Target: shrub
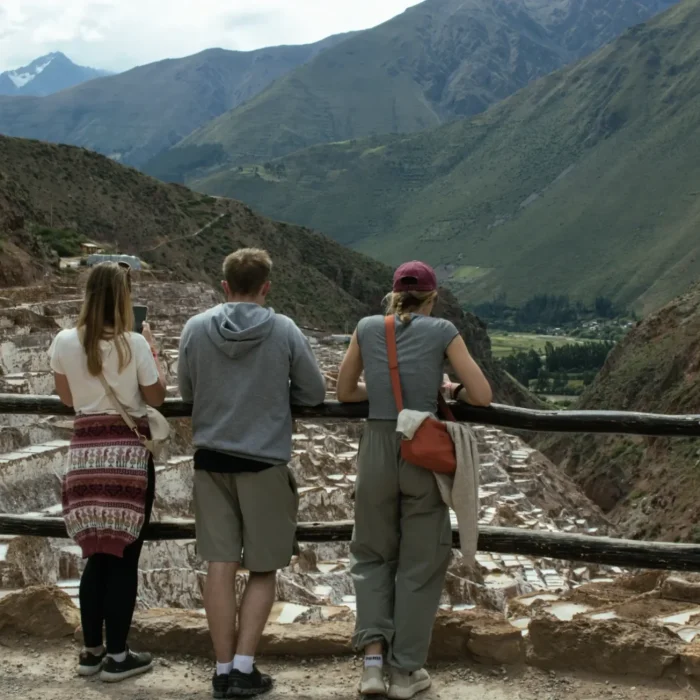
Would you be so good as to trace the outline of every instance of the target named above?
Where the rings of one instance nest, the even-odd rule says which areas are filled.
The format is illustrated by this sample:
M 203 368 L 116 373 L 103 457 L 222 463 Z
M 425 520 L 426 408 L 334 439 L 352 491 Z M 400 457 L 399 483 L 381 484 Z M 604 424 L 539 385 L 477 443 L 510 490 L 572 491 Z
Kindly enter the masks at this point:
M 80 254 L 80 244 L 86 239 L 83 235 L 73 230 L 67 229 L 56 229 L 44 226 L 36 229 L 36 234 L 42 241 L 56 252 L 60 257 L 73 257 Z

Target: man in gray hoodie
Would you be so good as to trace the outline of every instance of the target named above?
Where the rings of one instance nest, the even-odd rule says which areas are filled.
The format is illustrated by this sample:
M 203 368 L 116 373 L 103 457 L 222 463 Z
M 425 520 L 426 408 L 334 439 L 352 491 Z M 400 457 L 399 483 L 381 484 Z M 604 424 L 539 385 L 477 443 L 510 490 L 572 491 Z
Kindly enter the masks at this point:
M 193 404 L 192 421 L 195 452 L 194 498 L 198 554 L 209 563 L 204 596 L 209 626 L 218 665 L 213 680 L 213 698 L 257 695 L 272 689 L 272 678 L 258 671 L 253 660 L 275 597 L 276 571 L 288 565 L 294 548 L 298 500 L 294 477 L 287 466 L 292 452 L 292 420 L 290 404 L 314 407 L 325 400 L 325 381 L 305 336 L 292 320 L 264 306 L 270 287 L 271 258 L 264 250 L 242 249 L 225 259 L 223 287 L 228 301 L 188 320 L 181 337 L 178 365 L 179 386 L 183 400 Z M 251 573 L 240 606 L 237 639 L 235 632 L 237 605 L 234 580 L 240 566 Z

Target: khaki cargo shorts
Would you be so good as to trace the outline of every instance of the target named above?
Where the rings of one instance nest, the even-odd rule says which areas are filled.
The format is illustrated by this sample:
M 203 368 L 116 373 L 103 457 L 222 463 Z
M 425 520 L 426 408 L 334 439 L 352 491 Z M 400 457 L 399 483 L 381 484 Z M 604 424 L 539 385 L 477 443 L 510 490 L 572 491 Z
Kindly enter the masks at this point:
M 279 570 L 289 565 L 294 550 L 298 505 L 298 493 L 293 474 L 286 465 L 272 467 L 258 473 L 218 473 L 196 470 L 194 474 L 194 498 L 197 550 L 199 557 L 208 562 L 239 562 L 246 569 L 255 573 L 264 573 Z

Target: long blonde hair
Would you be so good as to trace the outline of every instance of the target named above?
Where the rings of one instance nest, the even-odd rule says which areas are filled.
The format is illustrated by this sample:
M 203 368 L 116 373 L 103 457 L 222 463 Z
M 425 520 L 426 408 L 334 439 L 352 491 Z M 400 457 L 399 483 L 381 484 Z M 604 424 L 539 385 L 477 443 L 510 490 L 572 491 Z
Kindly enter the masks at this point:
M 132 358 L 131 350 L 126 334 L 133 330 L 134 320 L 131 299 L 131 281 L 129 268 L 112 262 L 105 262 L 97 265 L 92 269 L 87 281 L 85 297 L 78 320 L 77 326 L 88 361 L 88 370 L 92 376 L 98 376 L 102 371 L 101 340 L 114 340 L 118 355 L 120 372 L 128 365 Z
M 405 292 L 392 292 L 385 297 L 386 315 L 397 314 L 404 325 L 410 322 L 412 313 L 416 313 L 422 306 L 436 299 L 438 295 L 436 291 L 409 291 Z

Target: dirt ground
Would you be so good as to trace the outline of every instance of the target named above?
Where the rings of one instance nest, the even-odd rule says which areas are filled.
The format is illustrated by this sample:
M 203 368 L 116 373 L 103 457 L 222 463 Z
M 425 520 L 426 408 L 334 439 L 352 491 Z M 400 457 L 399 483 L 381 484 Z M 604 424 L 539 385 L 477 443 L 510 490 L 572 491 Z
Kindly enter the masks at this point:
M 78 646 L 72 642 L 48 643 L 25 637 L 1 636 L 0 641 L 0 700 L 11 700 L 193 700 L 210 697 L 211 665 L 203 660 L 171 657 L 157 658 L 154 670 L 145 676 L 113 685 L 102 684 L 98 679 L 80 679 L 74 675 Z M 451 664 L 432 669 L 434 681 L 433 689 L 419 697 L 425 700 L 676 700 L 698 697 L 698 692 L 683 679 L 653 683 L 640 679 L 608 679 L 550 673 L 527 669 L 507 672 L 503 669 Z M 345 658 L 334 660 L 310 660 L 305 663 L 286 659 L 260 663 L 265 671 L 272 673 L 276 680 L 275 690 L 266 697 L 272 700 L 355 700 L 358 671 L 353 660 Z

